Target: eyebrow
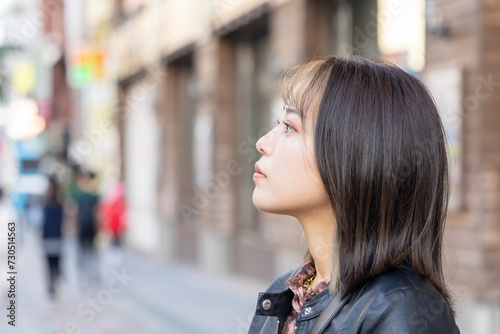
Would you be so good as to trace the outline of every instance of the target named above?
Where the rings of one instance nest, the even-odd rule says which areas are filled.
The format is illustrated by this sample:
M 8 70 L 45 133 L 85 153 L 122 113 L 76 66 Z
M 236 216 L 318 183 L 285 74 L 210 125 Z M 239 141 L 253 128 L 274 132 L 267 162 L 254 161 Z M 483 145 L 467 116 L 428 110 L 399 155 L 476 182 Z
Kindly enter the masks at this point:
M 298 116 L 298 112 L 296 108 L 288 106 L 284 106 L 283 108 L 287 114 L 297 114 Z

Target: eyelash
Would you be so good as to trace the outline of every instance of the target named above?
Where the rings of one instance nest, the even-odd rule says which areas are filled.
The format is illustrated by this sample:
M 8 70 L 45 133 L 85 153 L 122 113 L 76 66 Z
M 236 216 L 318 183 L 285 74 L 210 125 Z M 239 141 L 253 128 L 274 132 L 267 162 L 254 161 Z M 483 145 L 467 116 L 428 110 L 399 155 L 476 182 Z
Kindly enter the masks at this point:
M 288 133 L 288 130 L 295 130 L 294 128 L 287 123 L 283 121 L 284 125 L 285 123 L 286 128 L 285 133 Z M 281 121 L 279 120 L 276 121 L 278 122 L 276 123 L 281 124 Z

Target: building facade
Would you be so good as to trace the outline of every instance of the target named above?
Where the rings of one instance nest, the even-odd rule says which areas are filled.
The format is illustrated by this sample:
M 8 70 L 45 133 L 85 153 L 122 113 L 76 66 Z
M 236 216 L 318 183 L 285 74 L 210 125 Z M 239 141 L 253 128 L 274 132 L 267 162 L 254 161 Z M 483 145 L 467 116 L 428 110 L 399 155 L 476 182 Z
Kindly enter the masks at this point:
M 429 84 L 450 95 L 458 95 L 451 99 L 457 112 L 449 115 L 456 127 L 459 140 L 458 153 L 453 160 L 457 171 L 454 185 L 457 189 L 454 208 L 450 209 L 447 227 L 447 271 L 457 294 L 457 302 L 464 305 L 462 311 L 464 333 L 500 333 L 500 249 L 500 158 L 500 130 L 500 114 L 498 108 L 500 100 L 500 45 L 499 41 L 500 3 L 486 0 L 468 1 L 439 1 L 433 3 L 437 15 L 442 17 L 440 25 L 427 34 L 425 76 L 431 79 Z M 437 76 L 441 76 L 440 80 L 433 80 Z M 445 100 L 451 98 L 442 94 Z

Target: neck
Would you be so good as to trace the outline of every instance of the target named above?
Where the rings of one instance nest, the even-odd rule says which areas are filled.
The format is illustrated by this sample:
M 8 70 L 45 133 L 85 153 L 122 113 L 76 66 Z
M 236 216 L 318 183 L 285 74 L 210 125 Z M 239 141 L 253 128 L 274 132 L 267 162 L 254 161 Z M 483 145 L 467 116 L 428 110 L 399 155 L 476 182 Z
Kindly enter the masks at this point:
M 314 260 L 316 271 L 315 283 L 321 281 L 332 272 L 333 231 L 335 218 L 331 210 L 322 210 L 306 217 L 303 217 L 299 220 L 303 228 L 308 244 L 311 255 Z

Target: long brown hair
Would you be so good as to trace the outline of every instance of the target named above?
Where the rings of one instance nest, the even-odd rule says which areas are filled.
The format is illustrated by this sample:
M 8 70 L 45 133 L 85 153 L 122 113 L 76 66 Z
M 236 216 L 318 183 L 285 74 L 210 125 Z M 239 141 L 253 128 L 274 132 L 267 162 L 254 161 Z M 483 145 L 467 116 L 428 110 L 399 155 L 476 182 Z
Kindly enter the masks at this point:
M 297 66 L 285 72 L 282 77 L 283 97 L 287 104 L 294 104 L 304 122 L 307 113 L 312 113 L 315 125 L 314 132 L 316 163 L 334 212 L 335 219 L 332 279 L 330 289 L 337 292 L 340 287 L 345 297 L 373 277 L 393 268 L 406 267 L 428 278 L 452 308 L 450 297 L 444 282 L 442 264 L 442 242 L 450 188 L 445 132 L 432 96 L 420 80 L 392 64 L 356 57 L 330 57 Z M 304 260 L 312 259 L 308 249 Z

